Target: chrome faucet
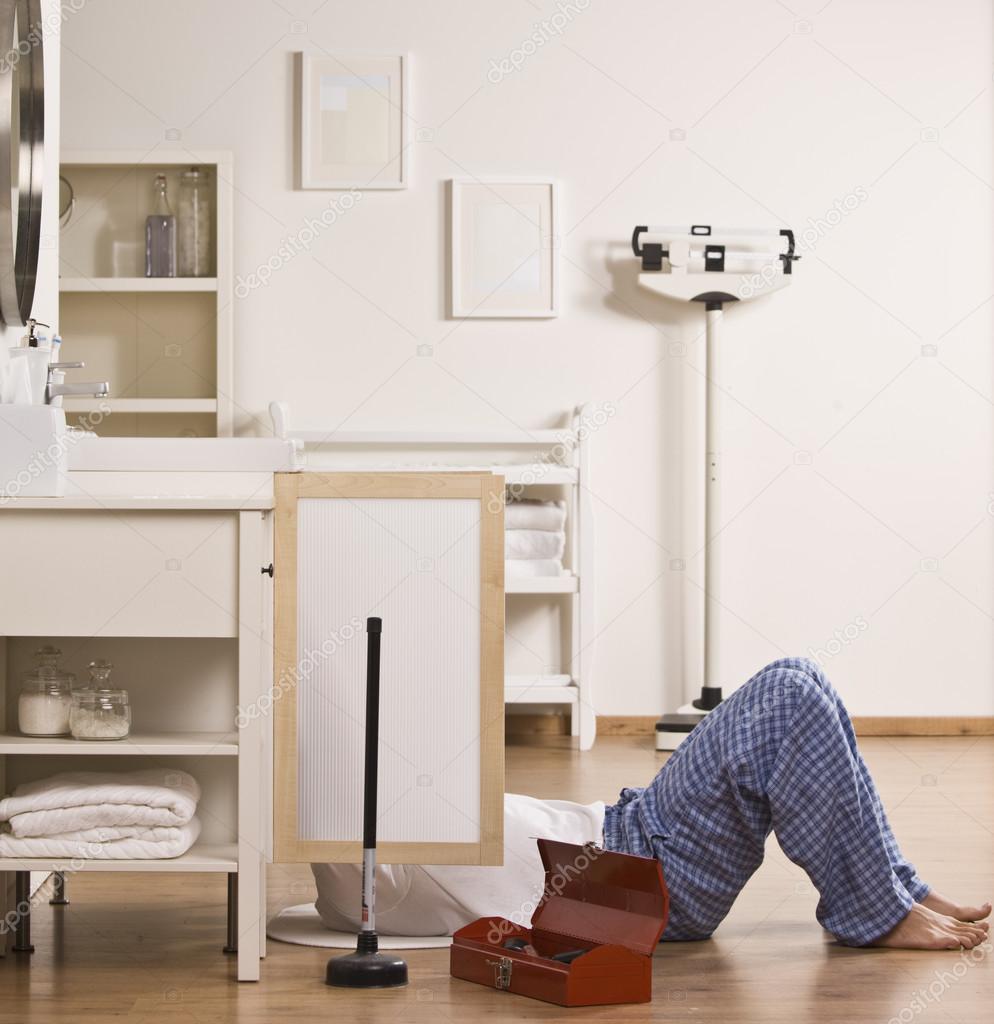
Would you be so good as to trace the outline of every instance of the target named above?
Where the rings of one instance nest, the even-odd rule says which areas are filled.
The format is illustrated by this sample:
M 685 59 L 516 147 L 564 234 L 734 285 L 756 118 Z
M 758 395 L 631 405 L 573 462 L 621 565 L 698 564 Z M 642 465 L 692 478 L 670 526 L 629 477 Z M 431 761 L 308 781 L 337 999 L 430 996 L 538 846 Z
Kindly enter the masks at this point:
M 109 395 L 109 382 L 81 382 L 73 383 L 55 382 L 54 374 L 61 371 L 84 368 L 85 362 L 56 362 L 49 364 L 45 398 L 47 404 L 51 404 L 54 399 L 65 396 L 85 396 L 102 398 Z

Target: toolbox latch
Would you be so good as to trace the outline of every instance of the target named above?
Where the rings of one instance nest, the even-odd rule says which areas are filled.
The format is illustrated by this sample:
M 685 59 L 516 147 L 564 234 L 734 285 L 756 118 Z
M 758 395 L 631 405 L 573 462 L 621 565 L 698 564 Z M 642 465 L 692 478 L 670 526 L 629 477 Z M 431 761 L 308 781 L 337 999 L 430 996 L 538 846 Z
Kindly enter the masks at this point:
M 513 965 L 513 961 L 507 957 L 502 957 L 497 960 L 486 960 L 487 964 L 494 967 L 494 975 L 495 973 L 494 985 L 497 990 L 509 990 Z

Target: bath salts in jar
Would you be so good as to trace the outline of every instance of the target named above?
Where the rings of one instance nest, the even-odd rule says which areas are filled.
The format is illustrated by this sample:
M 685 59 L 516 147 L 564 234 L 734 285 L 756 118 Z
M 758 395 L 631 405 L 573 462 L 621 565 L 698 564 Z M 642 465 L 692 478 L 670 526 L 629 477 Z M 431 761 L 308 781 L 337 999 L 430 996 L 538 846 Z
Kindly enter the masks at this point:
M 58 664 L 62 651 L 50 646 L 37 650 L 38 666 L 24 676 L 18 704 L 18 724 L 20 732 L 25 735 L 39 737 L 65 736 L 70 732 L 69 720 L 72 689 L 75 679 L 72 674 L 61 670 Z
M 76 690 L 72 696 L 72 704 L 69 720 L 73 738 L 79 740 L 111 740 L 124 739 L 129 735 L 132 717 L 127 691 L 106 689 L 94 690 Z

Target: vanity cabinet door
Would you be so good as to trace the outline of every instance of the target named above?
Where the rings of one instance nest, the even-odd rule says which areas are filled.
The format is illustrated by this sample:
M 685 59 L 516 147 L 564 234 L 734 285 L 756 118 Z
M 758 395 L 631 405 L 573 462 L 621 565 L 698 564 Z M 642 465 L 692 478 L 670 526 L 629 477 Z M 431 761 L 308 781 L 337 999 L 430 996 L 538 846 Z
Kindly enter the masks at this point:
M 378 817 L 379 856 L 386 863 L 500 864 L 503 856 L 503 675 L 504 593 L 503 478 L 489 473 L 306 473 L 276 475 L 276 661 L 272 699 L 275 712 L 275 860 L 287 862 L 361 861 L 367 616 L 382 618 Z

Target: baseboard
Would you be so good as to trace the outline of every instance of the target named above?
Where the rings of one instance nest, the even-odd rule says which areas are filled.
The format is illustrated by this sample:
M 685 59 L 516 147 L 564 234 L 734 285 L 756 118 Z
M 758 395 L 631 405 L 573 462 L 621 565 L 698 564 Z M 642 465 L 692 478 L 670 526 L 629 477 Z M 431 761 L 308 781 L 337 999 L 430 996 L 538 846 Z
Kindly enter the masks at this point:
M 597 716 L 597 735 L 602 736 L 649 736 L 655 733 L 655 725 L 659 716 Z
M 964 716 L 942 717 L 914 716 L 853 716 L 853 723 L 858 736 L 985 736 L 994 735 L 994 716 Z
M 866 737 L 875 736 L 985 736 L 994 735 L 994 716 L 951 716 L 939 717 L 917 716 L 854 716 L 853 723 L 858 735 Z M 506 734 L 511 735 L 568 735 L 568 718 L 561 714 L 523 714 L 506 715 Z M 597 716 L 597 736 L 652 736 L 657 716 Z
M 560 713 L 542 714 L 538 713 L 515 713 L 505 715 L 505 736 L 552 735 L 569 735 L 569 721 L 568 716 Z

